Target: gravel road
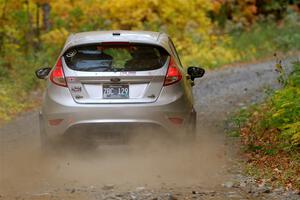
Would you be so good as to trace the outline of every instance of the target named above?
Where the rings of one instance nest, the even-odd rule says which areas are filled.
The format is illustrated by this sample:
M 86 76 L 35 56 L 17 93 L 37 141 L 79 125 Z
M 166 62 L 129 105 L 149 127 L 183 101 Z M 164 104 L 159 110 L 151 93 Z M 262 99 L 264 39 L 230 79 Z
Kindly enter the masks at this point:
M 37 111 L 28 112 L 0 128 L 0 199 L 34 199 L 38 200 L 59 199 L 89 199 L 93 200 L 126 199 L 146 199 L 157 200 L 164 199 L 168 200 L 183 199 L 212 199 L 216 200 L 227 199 L 300 199 L 299 195 L 292 191 L 285 191 L 280 188 L 270 188 L 264 185 L 256 185 L 255 180 L 243 174 L 243 161 L 239 153 L 239 140 L 226 137 L 224 121 L 235 111 L 264 99 L 266 89 L 277 88 L 277 74 L 274 69 L 275 61 L 268 61 L 261 63 L 227 67 L 219 70 L 209 71 L 202 80 L 197 80 L 194 90 L 196 111 L 198 111 L 198 131 L 196 144 L 162 144 L 155 142 L 147 145 L 121 146 L 114 146 L 104 145 L 93 151 L 61 150 L 45 157 L 39 151 L 38 118 Z M 285 59 L 284 66 L 290 66 L 291 61 L 299 58 Z

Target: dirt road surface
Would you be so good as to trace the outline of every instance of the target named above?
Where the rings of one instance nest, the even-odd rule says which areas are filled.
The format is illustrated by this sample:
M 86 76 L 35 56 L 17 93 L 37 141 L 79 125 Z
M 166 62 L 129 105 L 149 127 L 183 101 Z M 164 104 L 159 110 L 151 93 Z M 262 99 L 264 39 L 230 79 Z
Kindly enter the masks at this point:
M 264 186 L 257 186 L 253 178 L 245 176 L 242 169 L 243 163 L 240 153 L 238 139 L 228 138 L 225 133 L 225 119 L 235 111 L 254 103 L 261 101 L 266 96 L 264 90 L 277 87 L 277 75 L 274 69 L 275 61 L 268 61 L 263 63 L 229 67 L 214 71 L 209 71 L 202 80 L 197 80 L 194 90 L 195 106 L 198 113 L 198 123 L 197 139 L 194 144 L 179 145 L 170 143 L 150 142 L 146 145 L 120 146 L 103 145 L 95 150 L 84 151 L 78 150 L 58 150 L 44 157 L 40 150 L 38 120 L 37 111 L 28 112 L 0 128 L 0 199 L 33 199 L 37 200 L 60 199 L 89 199 L 93 200 L 126 199 L 166 199 L 170 200 L 183 199 L 300 199 L 298 194 L 280 189 L 275 189 Z M 284 65 L 289 66 L 291 60 L 285 60 Z

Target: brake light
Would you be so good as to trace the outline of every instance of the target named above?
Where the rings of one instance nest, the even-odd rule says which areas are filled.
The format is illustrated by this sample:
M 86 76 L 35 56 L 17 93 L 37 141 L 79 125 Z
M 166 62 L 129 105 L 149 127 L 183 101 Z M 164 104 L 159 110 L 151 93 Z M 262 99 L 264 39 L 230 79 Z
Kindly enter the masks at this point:
M 102 42 L 101 45 L 102 45 L 101 47 L 103 50 L 108 49 L 115 48 L 130 49 L 131 47 L 129 42 L 124 42 L 121 41 L 117 42 Z
M 67 87 L 67 85 L 64 74 L 62 66 L 62 60 L 60 57 L 57 62 L 50 76 L 50 80 L 55 84 L 60 86 Z
M 182 79 L 182 75 L 179 69 L 178 68 L 176 63 L 174 59 L 171 56 L 170 60 L 167 73 L 166 78 L 165 76 L 164 86 L 167 86 L 178 82 Z
M 122 45 L 130 45 L 130 43 L 128 42 L 119 41 L 117 42 L 102 42 L 101 44 L 104 46 L 117 45 L 115 46 Z

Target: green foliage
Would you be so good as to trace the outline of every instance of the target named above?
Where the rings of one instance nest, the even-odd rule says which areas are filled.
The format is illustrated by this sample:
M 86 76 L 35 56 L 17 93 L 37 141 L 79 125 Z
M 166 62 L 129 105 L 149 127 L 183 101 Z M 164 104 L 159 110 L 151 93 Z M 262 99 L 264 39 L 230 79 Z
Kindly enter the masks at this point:
M 271 18 L 278 21 L 283 19 L 288 10 L 288 4 L 287 0 L 212 0 L 213 4 L 213 8 L 210 14 L 213 21 L 223 28 L 232 22 L 239 24 L 238 26 L 248 28 L 246 27 L 254 23 L 258 20 L 267 18 Z M 290 5 L 298 3 L 296 1 L 294 2 L 290 1 Z
M 14 63 L 11 65 L 9 70 L 6 68 L 4 63 L 0 63 L 0 72 L 3 71 L 0 80 L 0 120 L 9 120 L 11 117 L 27 108 L 34 106 L 36 103 L 31 96 L 31 91 L 35 90 L 41 87 L 41 83 L 35 76 L 34 71 L 45 63 L 47 59 L 44 54 L 43 57 L 38 54 L 35 56 L 18 57 L 14 58 Z
M 237 113 L 236 113 L 228 119 L 225 123 L 229 126 L 230 126 L 227 132 L 227 135 L 231 137 L 239 137 L 240 135 L 240 130 L 245 124 L 248 120 L 251 114 L 251 112 L 249 112 L 249 109 L 242 109 Z
M 275 23 L 271 21 L 263 22 L 258 23 L 253 26 L 251 31 L 242 31 L 236 30 L 231 33 L 232 39 L 233 42 L 226 46 L 230 49 L 234 49 L 238 54 L 241 60 L 252 60 L 265 57 L 271 55 L 276 52 L 284 52 L 296 50 L 300 49 L 300 32 L 299 34 L 300 23 L 295 23 L 291 21 L 287 18 L 285 22 L 283 27 L 278 27 Z M 300 18 L 297 16 L 299 20 Z
M 284 146 L 288 148 L 296 147 L 300 145 L 300 63 L 295 63 L 294 68 L 290 76 L 287 80 L 287 83 L 284 89 L 277 91 L 271 99 L 271 103 L 272 109 L 268 115 L 270 116 L 269 121 L 270 126 L 278 128 L 280 131 L 280 138 L 285 142 Z
M 283 22 L 283 26 L 278 26 L 275 22 L 271 20 L 259 22 L 253 25 L 250 31 L 245 30 L 233 29 L 226 37 L 210 35 L 209 43 L 205 42 L 190 47 L 190 53 L 180 52 L 182 56 L 184 63 L 188 65 L 198 65 L 200 64 L 208 68 L 214 68 L 235 62 L 247 61 L 251 61 L 270 56 L 277 52 L 281 52 L 285 53 L 291 51 L 298 51 L 300 48 L 300 16 L 293 13 L 287 16 Z
M 275 67 L 281 78 L 279 81 L 283 84 L 283 88 L 278 90 L 271 94 L 271 95 L 265 103 L 259 106 L 255 106 L 247 110 L 243 110 L 231 120 L 234 124 L 233 131 L 241 130 L 239 132 L 243 137 L 244 142 L 246 145 L 248 150 L 253 151 L 261 151 L 268 155 L 274 155 L 277 151 L 282 150 L 289 152 L 300 149 L 300 63 L 298 62 L 293 64 L 293 70 L 288 76 L 284 76 L 286 72 L 279 62 Z

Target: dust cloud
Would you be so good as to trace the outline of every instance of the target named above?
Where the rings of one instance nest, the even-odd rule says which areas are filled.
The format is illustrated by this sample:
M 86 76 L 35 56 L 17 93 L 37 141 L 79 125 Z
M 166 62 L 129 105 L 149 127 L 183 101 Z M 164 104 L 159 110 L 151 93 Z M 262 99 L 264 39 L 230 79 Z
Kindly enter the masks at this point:
M 146 137 L 133 140 L 127 145 L 100 145 L 94 149 L 83 150 L 82 148 L 65 148 L 62 146 L 56 148 L 48 154 L 41 154 L 38 135 L 9 141 L 1 140 L 0 189 L 0 194 L 16 194 L 29 193 L 68 187 L 92 187 L 97 186 L 101 187 L 108 184 L 117 185 L 125 190 L 131 188 L 143 186 L 154 188 L 164 185 L 180 186 L 195 185 L 212 186 L 220 184 L 224 178 L 227 156 L 223 138 L 218 134 L 214 134 L 211 129 L 209 134 L 202 130 L 197 133 L 196 141 L 190 142 L 172 142 L 164 140 L 158 138 Z

